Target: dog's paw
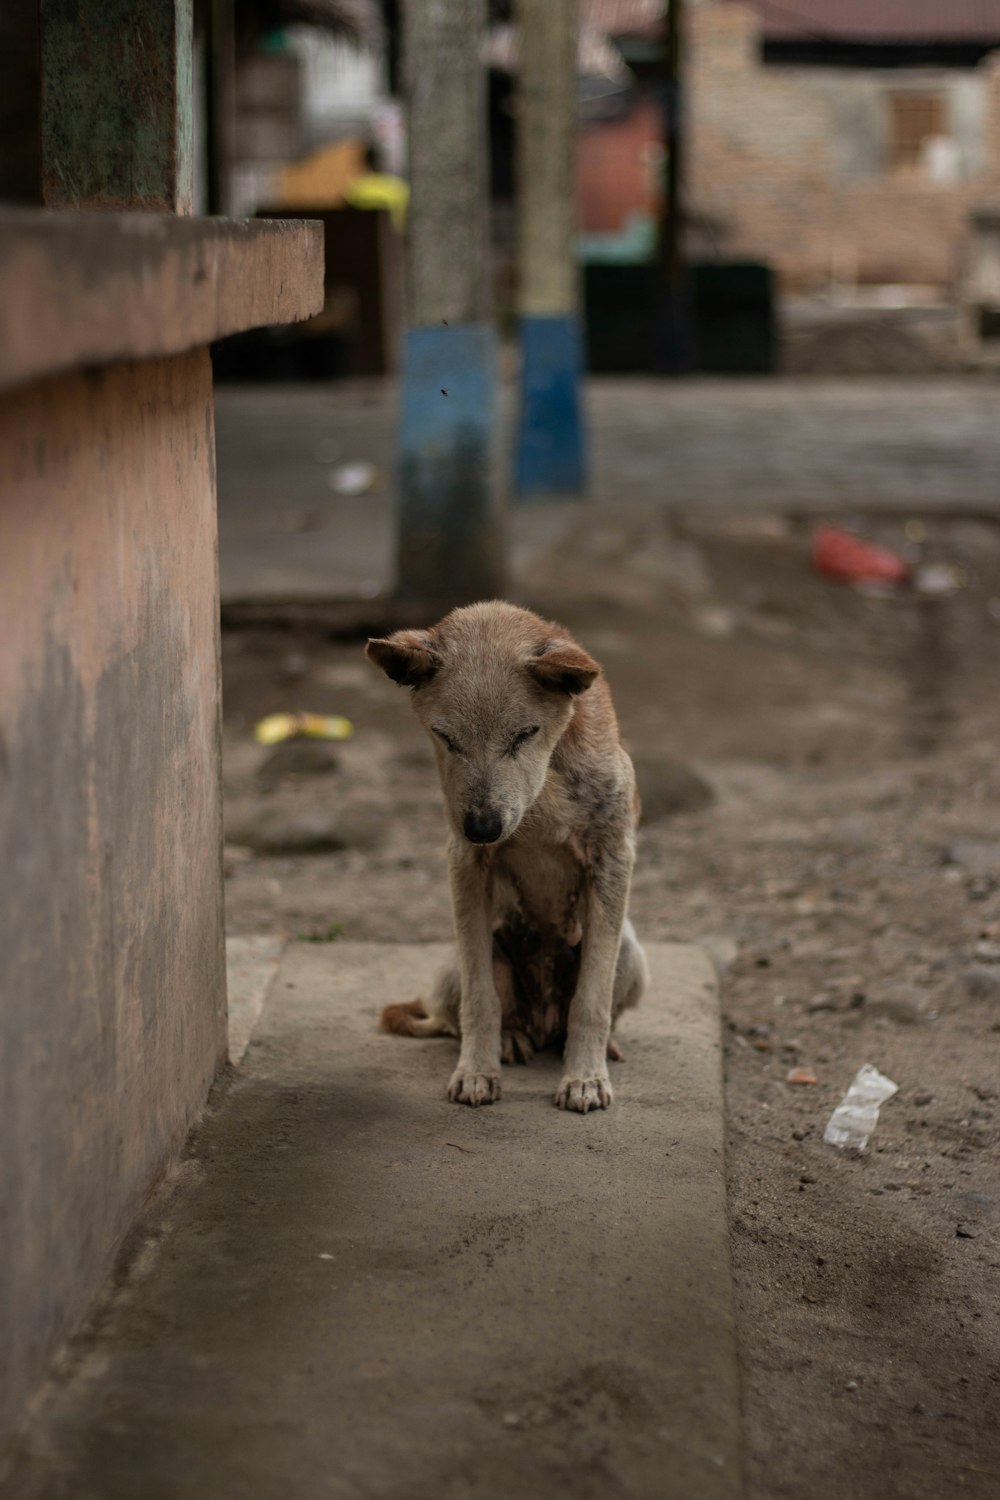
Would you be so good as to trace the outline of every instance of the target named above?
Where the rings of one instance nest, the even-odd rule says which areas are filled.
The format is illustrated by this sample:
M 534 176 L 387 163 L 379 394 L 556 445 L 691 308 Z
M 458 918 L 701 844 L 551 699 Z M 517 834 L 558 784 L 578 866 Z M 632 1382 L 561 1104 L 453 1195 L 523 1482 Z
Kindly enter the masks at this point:
M 607 1109 L 613 1101 L 613 1092 L 607 1076 L 600 1076 L 584 1079 L 567 1076 L 562 1079 L 553 1101 L 561 1109 L 585 1113 L 598 1109 Z
M 496 1102 L 501 1098 L 500 1078 L 497 1074 L 470 1071 L 460 1066 L 452 1074 L 448 1089 L 448 1097 L 452 1102 L 463 1103 L 475 1107 Z

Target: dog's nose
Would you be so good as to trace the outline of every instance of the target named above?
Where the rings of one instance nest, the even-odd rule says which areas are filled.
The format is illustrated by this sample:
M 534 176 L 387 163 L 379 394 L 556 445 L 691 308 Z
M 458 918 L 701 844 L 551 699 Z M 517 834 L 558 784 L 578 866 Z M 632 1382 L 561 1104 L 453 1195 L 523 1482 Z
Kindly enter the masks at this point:
M 464 834 L 469 841 L 478 844 L 489 844 L 498 840 L 502 831 L 502 821 L 500 815 L 494 810 L 488 809 L 483 811 L 473 810 L 467 813 L 464 822 Z

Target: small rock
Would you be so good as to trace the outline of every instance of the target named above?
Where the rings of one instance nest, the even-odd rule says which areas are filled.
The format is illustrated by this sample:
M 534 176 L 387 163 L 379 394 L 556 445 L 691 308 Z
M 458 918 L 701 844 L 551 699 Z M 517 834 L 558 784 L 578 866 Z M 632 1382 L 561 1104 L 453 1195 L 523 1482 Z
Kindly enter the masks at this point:
M 268 853 L 302 853 L 336 851 L 348 848 L 371 848 L 378 842 L 382 832 L 382 820 L 374 810 L 356 806 L 337 811 L 314 807 L 292 811 L 265 804 L 246 817 L 237 829 L 232 830 L 233 837 L 257 852 Z
M 836 996 L 826 993 L 818 993 L 807 1003 L 807 1011 L 811 1013 L 830 1012 L 838 1010 L 840 1005 Z
M 964 988 L 969 997 L 978 1000 L 992 1000 L 1000 996 L 1000 967 L 989 964 L 974 964 L 967 969 L 963 977 Z
M 975 1239 L 977 1232 L 973 1227 L 966 1223 L 959 1223 L 956 1227 L 955 1233 L 957 1238 L 966 1239 Z
M 846 987 L 836 993 L 822 992 L 815 995 L 807 1004 L 806 1009 L 808 1014 L 834 1013 L 845 1014 L 864 1005 L 866 996 L 864 991 Z
M 913 1101 L 916 1106 L 923 1107 L 933 1103 L 935 1096 L 930 1092 L 924 1091 L 914 1095 Z
M 856 1380 L 850 1380 L 845 1383 L 845 1390 L 850 1391 L 856 1391 L 859 1387 L 859 1382 Z
M 973 947 L 973 957 L 979 963 L 1000 966 L 1000 943 L 989 939 L 981 939 Z
M 632 755 L 642 806 L 641 821 L 647 825 L 680 813 L 700 810 L 711 805 L 715 799 L 714 791 L 703 778 L 682 763 L 662 755 L 640 753 Z
M 272 787 L 289 776 L 307 776 L 326 775 L 339 769 L 341 762 L 338 752 L 329 744 L 317 740 L 303 739 L 291 739 L 276 746 L 258 768 L 257 779 L 263 786 Z
M 943 863 L 960 867 L 973 876 L 983 878 L 993 876 L 1000 877 L 1000 841 L 992 841 L 973 839 L 962 839 L 954 842 L 945 849 L 943 856 Z
M 797 1128 L 792 1131 L 792 1138 L 797 1141 L 801 1142 L 806 1138 L 807 1132 L 801 1128 Z
M 868 998 L 866 1008 L 871 1018 L 884 1018 L 903 1025 L 921 1024 L 934 1019 L 936 1012 L 930 1008 L 926 997 L 905 986 L 897 986 Z

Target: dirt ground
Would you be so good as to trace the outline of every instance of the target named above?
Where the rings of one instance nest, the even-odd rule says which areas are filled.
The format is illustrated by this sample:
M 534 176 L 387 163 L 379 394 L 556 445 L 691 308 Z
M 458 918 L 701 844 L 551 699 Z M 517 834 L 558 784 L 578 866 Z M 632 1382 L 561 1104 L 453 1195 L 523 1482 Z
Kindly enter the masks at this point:
M 986 519 L 915 517 L 858 523 L 865 534 L 958 570 L 955 593 L 863 592 L 822 580 L 809 569 L 810 518 L 713 514 L 698 520 L 601 512 L 577 528 L 574 541 L 524 583 L 522 600 L 563 620 L 604 663 L 647 804 L 631 910 L 641 937 L 707 941 L 723 970 L 732 1238 L 740 1324 L 750 1500 L 916 1500 L 1000 1494 L 1000 1099 L 1000 525 Z M 320 631 L 259 629 L 224 634 L 228 921 L 231 933 L 285 930 L 302 940 L 442 938 L 450 931 L 434 763 L 401 693 L 364 664 L 359 643 L 326 639 Z M 844 1154 L 821 1140 L 829 1115 L 861 1063 L 871 1062 L 898 1083 L 864 1156 Z M 349 715 L 358 731 L 347 744 L 263 750 L 252 741 L 253 722 L 270 712 L 297 707 Z M 815 1074 L 814 1085 L 786 1082 L 795 1066 Z

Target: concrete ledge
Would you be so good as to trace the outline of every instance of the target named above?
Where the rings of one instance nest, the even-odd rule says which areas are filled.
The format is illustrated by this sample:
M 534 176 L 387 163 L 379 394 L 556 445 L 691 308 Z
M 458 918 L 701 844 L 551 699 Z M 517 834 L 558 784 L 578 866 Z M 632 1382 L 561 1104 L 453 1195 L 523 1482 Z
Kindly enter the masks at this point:
M 504 1071 L 504 1101 L 474 1112 L 444 1099 L 455 1043 L 391 1038 L 376 1030 L 381 1005 L 421 992 L 443 959 L 444 945 L 338 944 L 288 947 L 231 1093 L 195 1139 L 187 1184 L 175 1194 L 158 1252 L 144 1254 L 75 1376 L 57 1390 L 30 1437 L 8 1493 L 19 1500 L 239 1497 L 243 1500 L 428 1500 L 544 1500 L 567 1492 L 583 1500 L 734 1500 L 742 1493 L 737 1371 L 725 1208 L 719 1023 L 714 970 L 702 950 L 662 944 L 651 947 L 652 994 L 621 1030 L 628 1061 L 615 1067 L 616 1105 L 604 1115 L 563 1115 L 552 1106 L 558 1059 Z M 272 959 L 256 954 L 263 983 Z
M 323 227 L 313 222 L 188 218 L 165 214 L 99 214 L 7 209 L 0 211 L 0 388 L 15 386 L 67 369 L 176 354 L 251 327 L 299 321 L 319 311 L 323 304 Z
M 253 1032 L 259 1020 L 268 992 L 274 980 L 285 945 L 285 938 L 264 934 L 245 936 L 229 936 L 226 940 L 227 995 L 228 1009 L 228 1050 L 230 1063 L 236 1067 L 241 1062 Z

